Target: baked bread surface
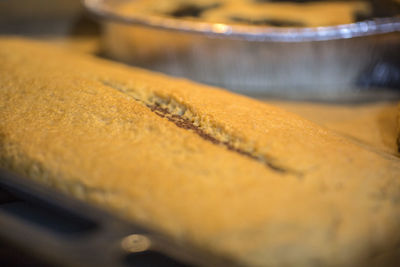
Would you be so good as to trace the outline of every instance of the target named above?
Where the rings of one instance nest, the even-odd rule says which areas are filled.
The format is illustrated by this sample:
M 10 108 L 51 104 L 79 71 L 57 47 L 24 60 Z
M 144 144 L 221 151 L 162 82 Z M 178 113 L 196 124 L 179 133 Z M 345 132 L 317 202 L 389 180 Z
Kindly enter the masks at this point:
M 183 19 L 186 20 L 219 23 L 281 27 L 308 27 L 331 26 L 343 24 L 348 24 L 360 21 L 369 20 L 379 17 L 387 17 L 398 16 L 400 12 L 400 4 L 394 0 L 377 1 L 363 0 L 330 0 L 296 1 L 240 0 L 172 0 L 168 1 L 146 0 L 122 2 L 117 9 L 122 14 L 129 17 L 144 17 L 148 16 Z
M 38 181 L 110 210 L 122 216 L 167 234 L 178 241 L 190 242 L 207 250 L 232 259 L 240 265 L 265 266 L 365 266 L 396 261 L 400 236 L 400 162 L 398 158 L 360 146 L 324 128 L 276 107 L 218 89 L 154 73 L 109 62 L 86 55 L 75 54 L 33 41 L 2 38 L 0 42 L 0 145 L 0 166 L 18 172 Z

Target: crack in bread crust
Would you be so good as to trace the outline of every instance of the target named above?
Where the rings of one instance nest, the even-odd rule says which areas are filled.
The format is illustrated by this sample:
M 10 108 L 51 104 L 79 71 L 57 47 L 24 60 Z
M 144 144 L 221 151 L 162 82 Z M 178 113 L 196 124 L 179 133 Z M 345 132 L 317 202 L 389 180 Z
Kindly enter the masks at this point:
M 156 104 L 154 105 L 147 105 L 153 112 L 159 116 L 167 119 L 172 122 L 177 126 L 184 129 L 193 131 L 194 132 L 204 139 L 213 143 L 217 145 L 221 145 L 227 148 L 228 150 L 236 152 L 242 155 L 258 161 L 262 160 L 260 157 L 239 148 L 236 148 L 227 141 L 222 142 L 217 139 L 209 134 L 205 132 L 200 128 L 196 126 L 188 119 L 178 115 L 170 114 L 166 108 L 163 108 Z M 267 166 L 275 171 L 283 173 L 289 172 L 289 170 L 283 168 L 275 165 L 272 163 L 267 161 L 263 161 Z
M 264 155 L 255 153 L 253 148 L 247 149 L 240 148 L 237 144 L 243 142 L 238 138 L 230 135 L 220 128 L 211 125 L 207 125 L 208 131 L 205 130 L 200 121 L 199 116 L 191 112 L 189 108 L 172 99 L 168 99 L 154 95 L 145 97 L 141 96 L 132 88 L 127 88 L 122 85 L 114 83 L 115 82 L 100 80 L 101 83 L 106 86 L 119 91 L 131 97 L 138 102 L 150 109 L 153 113 L 174 123 L 177 127 L 194 132 L 196 134 L 202 138 L 216 145 L 220 145 L 229 150 L 262 163 L 272 170 L 279 173 L 285 173 L 295 175 L 300 178 L 304 175 L 296 170 L 280 166 Z

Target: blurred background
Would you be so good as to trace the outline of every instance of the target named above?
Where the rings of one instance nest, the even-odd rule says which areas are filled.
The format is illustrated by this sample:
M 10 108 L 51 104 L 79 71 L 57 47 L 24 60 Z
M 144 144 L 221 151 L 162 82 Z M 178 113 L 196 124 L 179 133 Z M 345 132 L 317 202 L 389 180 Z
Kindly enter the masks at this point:
M 70 48 L 84 52 L 97 53 L 99 46 L 100 26 L 88 13 L 84 8 L 81 0 L 0 0 L 0 35 L 21 35 L 26 37 L 49 41 L 65 47 Z
M 0 34 L 7 34 L 45 35 L 85 34 L 98 32 L 95 24 L 89 20 L 86 12 L 85 12 L 80 0 L 0 0 Z

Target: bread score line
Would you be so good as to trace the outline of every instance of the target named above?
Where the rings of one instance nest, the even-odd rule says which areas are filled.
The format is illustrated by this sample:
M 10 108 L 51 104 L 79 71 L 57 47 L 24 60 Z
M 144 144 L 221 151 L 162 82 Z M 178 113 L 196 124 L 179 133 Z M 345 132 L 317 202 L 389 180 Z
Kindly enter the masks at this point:
M 0 166 L 20 173 L 30 178 L 167 234 L 179 242 L 190 242 L 211 252 L 230 258 L 240 265 L 257 266 L 365 266 L 396 261 L 400 238 L 400 160 L 396 157 L 369 150 L 296 115 L 266 104 L 222 90 L 107 61 L 86 55 L 76 54 L 43 43 L 13 38 L 0 38 Z

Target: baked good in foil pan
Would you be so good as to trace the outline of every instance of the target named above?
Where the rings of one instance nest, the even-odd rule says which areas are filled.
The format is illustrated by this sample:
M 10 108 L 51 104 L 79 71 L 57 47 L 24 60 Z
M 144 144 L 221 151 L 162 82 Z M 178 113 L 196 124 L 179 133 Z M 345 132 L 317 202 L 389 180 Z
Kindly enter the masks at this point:
M 147 14 L 153 16 L 159 16 L 215 23 L 240 24 L 263 26 L 284 27 L 312 27 L 331 26 L 343 24 L 348 24 L 377 18 L 399 16 L 400 14 L 400 3 L 396 0 L 385 0 L 381 1 L 369 0 L 319 0 L 302 0 L 304 1 L 272 0 L 178 0 L 168 1 L 146 0 L 140 0 L 136 1 L 128 1 L 120 6 L 122 13 L 127 15 L 132 14 Z
M 157 1 L 149 0 L 127 1 L 113 1 L 109 0 L 97 1 L 85 0 L 89 9 L 100 16 L 104 25 L 103 36 L 103 53 L 113 59 L 175 76 L 187 78 L 207 84 L 220 86 L 233 91 L 254 96 L 331 101 L 360 101 L 382 99 L 391 99 L 399 97 L 400 75 L 400 61 L 396 52 L 400 46 L 400 16 L 400 5 L 397 0 L 375 1 L 247 1 L 243 0 L 229 1 L 206 0 L 202 1 Z

